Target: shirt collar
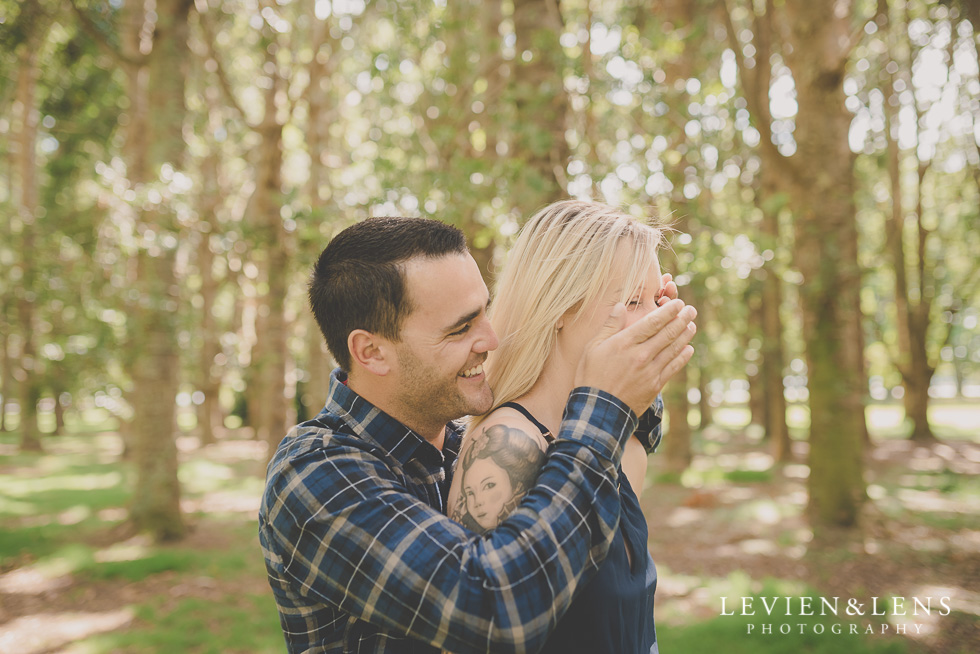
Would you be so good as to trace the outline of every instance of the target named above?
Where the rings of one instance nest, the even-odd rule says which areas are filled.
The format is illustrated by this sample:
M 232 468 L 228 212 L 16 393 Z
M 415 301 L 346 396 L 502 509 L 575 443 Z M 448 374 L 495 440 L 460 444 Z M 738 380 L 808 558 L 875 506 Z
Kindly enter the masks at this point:
M 435 450 L 424 438 L 360 396 L 346 385 L 347 374 L 338 368 L 331 373 L 328 396 L 324 410 L 341 418 L 358 437 L 375 443 L 386 451 L 402 465 L 406 464 L 423 444 Z M 451 456 L 458 453 L 462 430 L 454 423 L 448 423 L 443 455 Z

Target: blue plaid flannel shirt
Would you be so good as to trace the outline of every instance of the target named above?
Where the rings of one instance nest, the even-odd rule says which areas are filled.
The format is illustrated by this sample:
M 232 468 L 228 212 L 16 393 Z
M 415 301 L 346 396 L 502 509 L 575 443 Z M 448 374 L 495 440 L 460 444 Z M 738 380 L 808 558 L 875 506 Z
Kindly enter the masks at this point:
M 487 535 L 476 535 L 443 515 L 461 436 L 457 425 L 449 424 L 442 452 L 346 387 L 342 371 L 333 372 L 325 409 L 313 420 L 295 426 L 282 442 L 268 467 L 267 483 L 259 514 L 259 536 L 289 652 L 433 653 L 442 648 L 460 653 L 538 651 L 569 605 L 578 586 L 592 575 L 605 556 L 619 522 L 620 505 L 615 479 L 624 441 L 638 426 L 636 415 L 616 398 L 596 389 L 578 388 L 570 395 L 561 429 L 535 486 L 507 519 Z M 650 433 L 640 439 L 650 451 L 659 440 L 659 416 L 643 415 Z

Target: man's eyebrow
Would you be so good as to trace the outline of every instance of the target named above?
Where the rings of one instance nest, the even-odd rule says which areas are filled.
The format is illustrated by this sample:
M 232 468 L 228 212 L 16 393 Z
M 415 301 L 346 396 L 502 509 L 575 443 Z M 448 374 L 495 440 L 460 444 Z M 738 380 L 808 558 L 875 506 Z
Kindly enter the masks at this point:
M 477 318 L 481 313 L 489 308 L 490 304 L 489 298 L 485 306 L 470 313 L 462 317 L 453 324 L 444 329 L 445 333 L 449 333 L 457 330 L 467 323 Z

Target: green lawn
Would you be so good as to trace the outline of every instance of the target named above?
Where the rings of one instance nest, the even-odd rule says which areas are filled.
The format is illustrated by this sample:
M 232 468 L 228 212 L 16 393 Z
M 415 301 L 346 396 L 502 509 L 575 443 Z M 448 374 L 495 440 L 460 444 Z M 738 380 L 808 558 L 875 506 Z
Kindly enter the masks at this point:
M 69 436 L 45 438 L 43 455 L 14 454 L 15 434 L 0 434 L 0 561 L 0 603 L 21 607 L 0 624 L 0 643 L 13 643 L 12 651 L 41 653 L 71 645 L 71 653 L 145 652 L 283 652 L 285 648 L 256 535 L 255 510 L 262 483 L 262 462 L 251 456 L 254 447 L 239 448 L 250 456 L 236 455 L 231 443 L 189 453 L 180 468 L 190 533 L 186 541 L 161 547 L 123 530 L 131 473 L 118 459 L 119 437 L 94 427 Z M 32 624 L 39 619 L 62 626 L 39 632 Z M 23 608 L 36 604 L 36 614 Z

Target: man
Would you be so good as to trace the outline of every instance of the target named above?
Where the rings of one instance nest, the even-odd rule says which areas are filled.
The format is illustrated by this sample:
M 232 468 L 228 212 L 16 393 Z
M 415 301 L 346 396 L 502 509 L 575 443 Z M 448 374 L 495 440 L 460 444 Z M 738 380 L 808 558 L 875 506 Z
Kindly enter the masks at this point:
M 315 419 L 295 427 L 281 443 L 270 464 L 260 515 L 260 540 L 290 652 L 439 652 L 537 651 L 568 606 L 577 587 L 592 574 L 607 552 L 620 516 L 615 472 L 625 443 L 667 379 L 690 360 L 694 310 L 675 299 L 623 331 L 624 307 L 618 306 L 579 369 L 559 435 L 534 486 L 515 512 L 484 537 L 473 533 L 443 515 L 461 435 L 452 419 L 489 410 L 492 398 L 481 364 L 498 343 L 487 317 L 488 291 L 458 229 L 426 219 L 384 218 L 357 223 L 334 238 L 319 257 L 309 285 L 313 312 L 340 370 L 333 373 L 325 408 Z

